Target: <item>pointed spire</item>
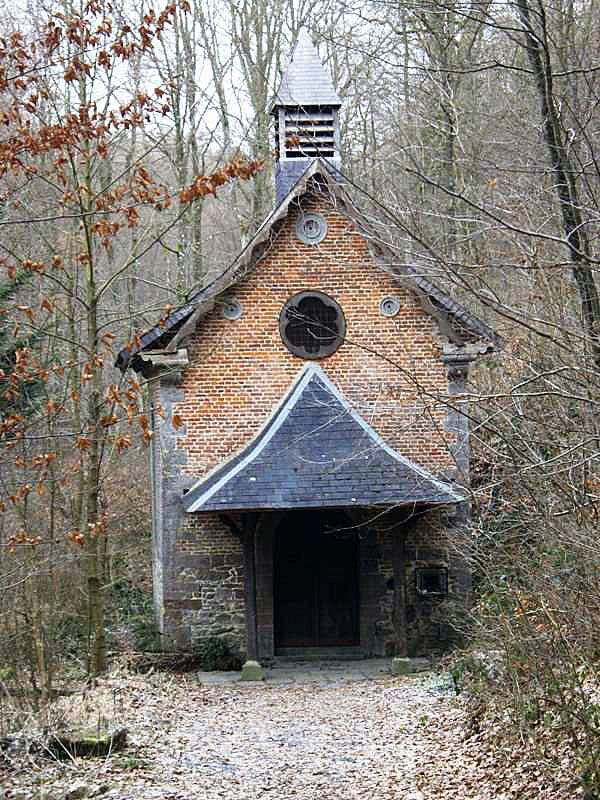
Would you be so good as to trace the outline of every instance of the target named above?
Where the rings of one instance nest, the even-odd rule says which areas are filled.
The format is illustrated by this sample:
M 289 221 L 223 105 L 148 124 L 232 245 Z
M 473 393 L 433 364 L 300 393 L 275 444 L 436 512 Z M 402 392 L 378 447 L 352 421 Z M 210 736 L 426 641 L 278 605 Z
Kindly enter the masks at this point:
M 277 166 L 275 170 L 276 200 L 279 204 L 315 158 L 324 159 L 330 172 L 334 172 L 340 168 L 340 140 L 339 109 L 342 102 L 335 90 L 330 75 L 322 63 L 307 30 L 301 29 L 277 93 L 272 102 L 270 111 L 274 119 Z
M 330 75 L 322 63 L 315 47 L 307 30 L 301 29 L 279 88 L 273 102 L 273 106 L 318 106 L 323 105 L 340 107 L 342 101 L 335 91 Z

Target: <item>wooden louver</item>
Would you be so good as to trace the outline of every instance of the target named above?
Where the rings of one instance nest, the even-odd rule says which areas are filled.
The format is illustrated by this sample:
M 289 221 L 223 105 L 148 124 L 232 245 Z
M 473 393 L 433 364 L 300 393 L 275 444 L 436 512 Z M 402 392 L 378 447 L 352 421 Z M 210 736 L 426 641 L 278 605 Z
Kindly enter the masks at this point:
M 337 112 L 331 107 L 303 107 L 285 108 L 276 120 L 275 131 L 278 155 L 287 159 L 320 157 L 331 158 L 336 156 L 335 116 Z M 281 139 L 281 130 L 282 121 L 284 128 L 283 143 Z

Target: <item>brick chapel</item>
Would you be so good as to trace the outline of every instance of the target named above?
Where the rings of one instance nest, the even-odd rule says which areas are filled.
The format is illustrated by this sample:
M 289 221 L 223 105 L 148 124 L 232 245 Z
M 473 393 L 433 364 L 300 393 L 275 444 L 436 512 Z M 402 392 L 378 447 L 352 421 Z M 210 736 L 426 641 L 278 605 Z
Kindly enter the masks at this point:
M 278 656 L 329 655 L 422 655 L 443 649 L 452 639 L 452 609 L 469 599 L 470 573 L 452 543 L 465 519 L 469 476 L 469 430 L 464 387 L 471 362 L 500 344 L 495 333 L 382 243 L 349 195 L 340 156 L 339 113 L 341 102 L 307 32 L 301 33 L 271 108 L 277 155 L 275 208 L 232 264 L 161 323 L 140 336 L 138 349 L 123 349 L 116 362 L 121 369 L 132 368 L 148 379 L 154 408 L 151 459 L 154 597 L 158 624 L 166 647 L 190 648 L 208 637 L 220 636 L 243 657 L 265 663 Z M 184 425 L 172 425 L 174 414 Z

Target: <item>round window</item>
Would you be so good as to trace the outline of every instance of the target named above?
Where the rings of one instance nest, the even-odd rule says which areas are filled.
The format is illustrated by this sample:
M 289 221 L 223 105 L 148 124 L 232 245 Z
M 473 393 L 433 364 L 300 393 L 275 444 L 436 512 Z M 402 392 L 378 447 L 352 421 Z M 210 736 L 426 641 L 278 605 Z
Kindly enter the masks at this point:
M 288 350 L 297 356 L 308 359 L 319 359 L 333 354 L 343 342 L 346 330 L 345 319 L 341 308 L 332 298 L 322 292 L 306 291 L 295 295 L 287 301 L 280 314 L 279 323 L 281 337 Z
M 303 243 L 310 244 L 318 244 L 325 238 L 327 231 L 327 224 L 325 219 L 322 215 L 313 213 L 307 213 L 301 215 L 296 224 L 296 232 L 298 237 Z
M 223 300 L 223 304 L 222 313 L 224 318 L 231 321 L 239 320 L 242 316 L 243 312 L 242 306 L 238 300 L 232 297 L 225 297 Z
M 400 311 L 401 307 L 401 303 L 399 298 L 394 296 L 389 296 L 382 299 L 379 305 L 380 310 L 383 315 L 387 317 L 393 317 L 397 315 Z

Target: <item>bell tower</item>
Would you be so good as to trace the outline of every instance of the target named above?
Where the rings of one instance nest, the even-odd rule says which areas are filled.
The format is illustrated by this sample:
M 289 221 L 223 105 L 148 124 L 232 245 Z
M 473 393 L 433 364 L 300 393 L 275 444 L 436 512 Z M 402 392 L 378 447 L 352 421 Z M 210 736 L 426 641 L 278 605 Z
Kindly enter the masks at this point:
M 342 103 L 334 88 L 330 75 L 322 63 L 307 31 L 303 28 L 300 32 L 278 90 L 272 102 L 270 111 L 274 118 L 275 128 L 275 144 L 277 163 L 275 172 L 276 192 L 276 204 L 280 203 L 314 158 L 321 158 L 329 164 L 334 171 L 341 166 L 340 151 L 339 109 Z

